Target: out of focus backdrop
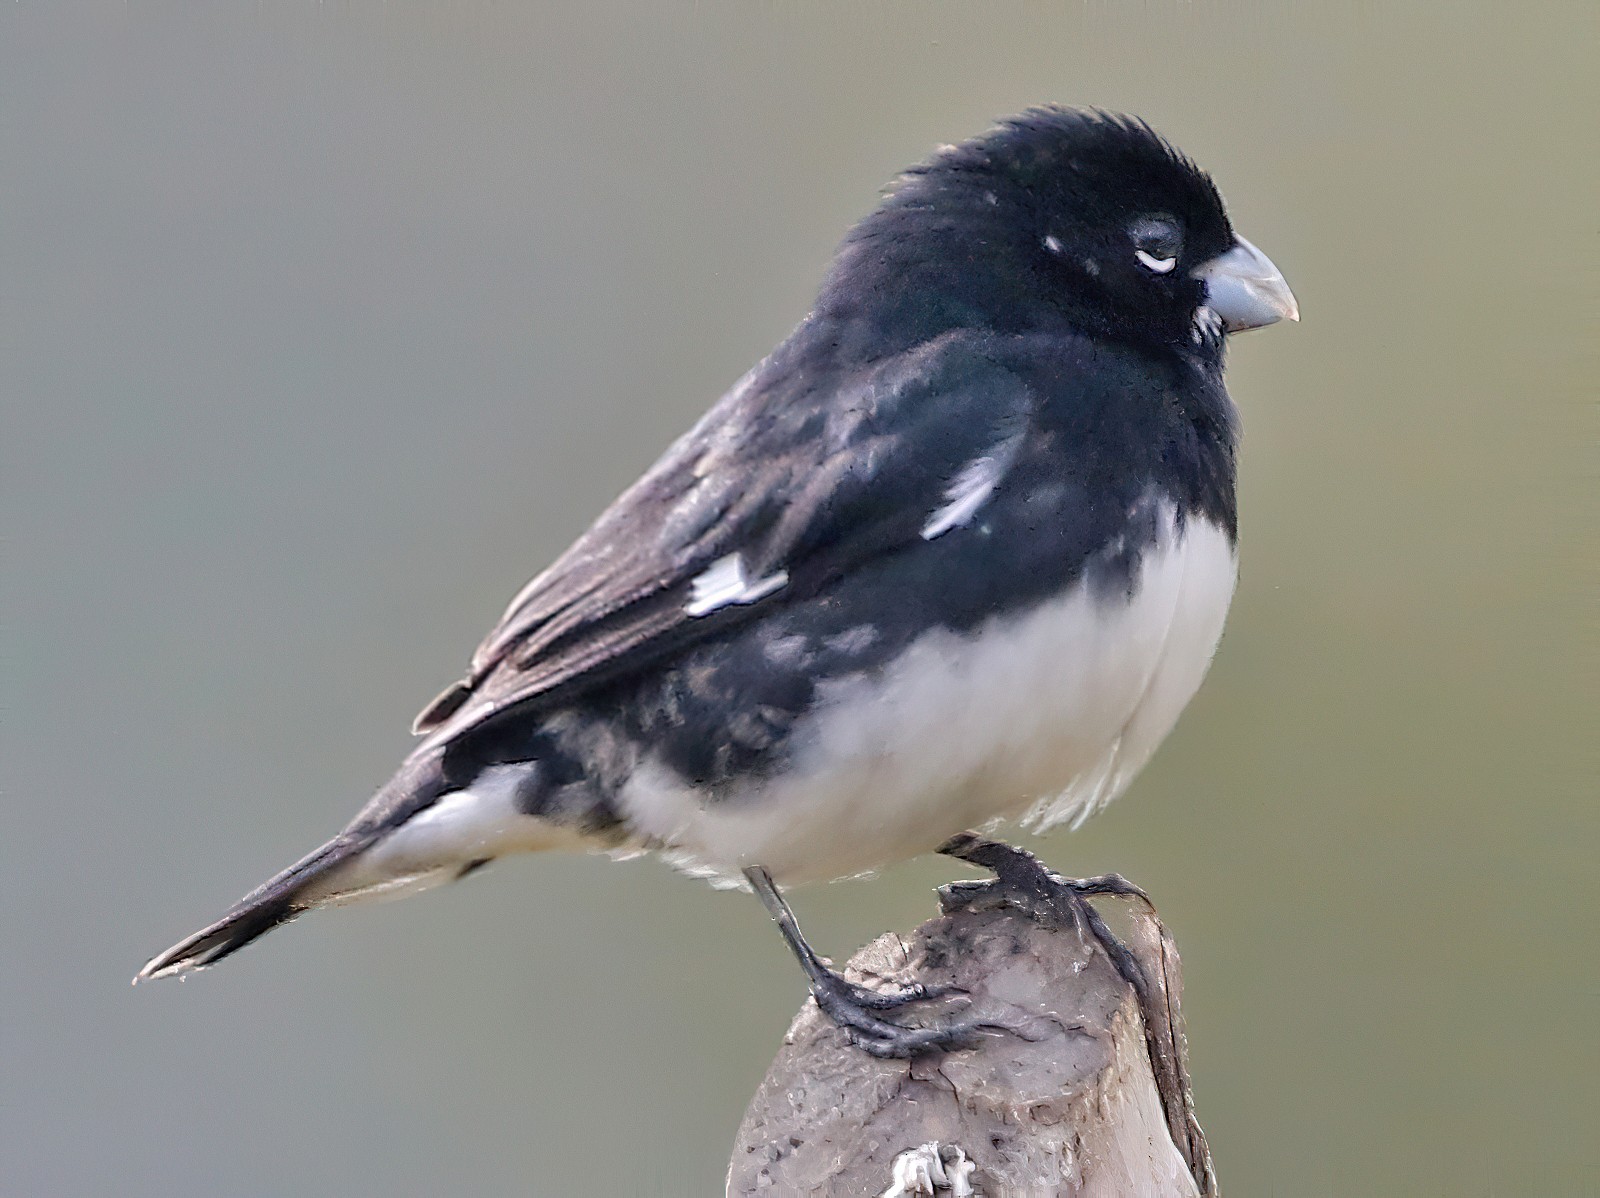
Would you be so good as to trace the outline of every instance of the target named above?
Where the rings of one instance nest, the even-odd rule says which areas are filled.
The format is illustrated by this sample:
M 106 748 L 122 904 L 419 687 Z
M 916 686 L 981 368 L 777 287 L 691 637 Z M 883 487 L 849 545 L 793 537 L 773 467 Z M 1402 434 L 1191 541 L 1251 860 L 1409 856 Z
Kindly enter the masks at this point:
M 1595 735 L 1596 71 L 1594 6 L 793 3 L 49 4 L 0 7 L 5 454 L 2 1192 L 18 1195 L 714 1194 L 738 1120 L 805 989 L 755 900 L 712 891 L 651 862 L 524 858 L 422 899 L 317 915 L 184 984 L 127 985 L 138 964 L 338 828 L 407 751 L 409 717 L 450 680 L 511 594 L 804 313 L 835 241 L 901 166 L 1035 102 L 1093 103 L 1142 114 L 1215 174 L 1240 229 L 1272 255 L 1299 294 L 1304 322 L 1234 341 L 1230 384 L 1245 418 L 1241 587 L 1214 671 L 1173 738 L 1127 797 L 1085 828 L 1041 845 L 1065 872 L 1124 871 L 1154 893 L 1184 952 L 1198 1108 L 1232 1195 L 1595 1195 L 1599 829 Z M 931 887 L 962 870 L 934 860 L 793 896 L 815 942 L 836 955 L 931 914 Z

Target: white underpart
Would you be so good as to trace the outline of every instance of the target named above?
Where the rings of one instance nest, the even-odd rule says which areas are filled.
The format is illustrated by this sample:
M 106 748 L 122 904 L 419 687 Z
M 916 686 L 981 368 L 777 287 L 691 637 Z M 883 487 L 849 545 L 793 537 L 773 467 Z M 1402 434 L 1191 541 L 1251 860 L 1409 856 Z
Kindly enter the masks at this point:
M 700 617 L 727 606 L 753 603 L 787 585 L 788 573 L 781 570 L 762 579 L 749 581 L 742 554 L 734 553 L 720 558 L 692 581 L 690 599 L 683 610 L 691 617 Z
M 1158 258 L 1139 248 L 1135 253 L 1136 258 L 1145 266 L 1152 271 L 1159 274 L 1166 274 L 1176 267 L 1176 257 Z
M 579 846 L 578 834 L 517 810 L 514 799 L 517 783 L 534 767 L 531 763 L 494 766 L 481 773 L 469 788 L 444 795 L 361 854 L 317 882 L 302 897 L 324 905 L 405 896 L 455 878 L 468 863 L 509 853 Z
M 1047 235 L 1043 240 L 1044 247 L 1052 254 L 1060 254 L 1062 246 L 1059 239 L 1052 235 Z
M 800 726 L 792 770 L 711 802 L 670 770 L 647 759 L 623 788 L 618 801 L 637 832 L 659 840 L 676 863 L 713 877 L 737 878 L 742 867 L 759 863 L 787 883 L 851 876 L 929 851 L 958 831 L 1025 817 L 1040 830 L 1100 807 L 1115 798 L 1154 752 L 1200 684 L 1221 633 L 1235 578 L 1235 555 L 1223 529 L 1195 516 L 1179 534 L 1170 508 L 1162 515 L 1160 540 L 1144 554 L 1133 597 L 1078 587 L 1023 614 L 999 617 L 966 637 L 938 631 L 920 638 L 879 678 L 858 677 L 831 684 L 817 713 Z
M 931 540 L 952 529 L 966 524 L 990 497 L 998 483 L 1009 469 L 1024 438 L 1020 431 L 998 443 L 989 453 L 970 462 L 947 489 L 945 497 L 947 502 L 932 513 L 921 531 L 922 539 Z

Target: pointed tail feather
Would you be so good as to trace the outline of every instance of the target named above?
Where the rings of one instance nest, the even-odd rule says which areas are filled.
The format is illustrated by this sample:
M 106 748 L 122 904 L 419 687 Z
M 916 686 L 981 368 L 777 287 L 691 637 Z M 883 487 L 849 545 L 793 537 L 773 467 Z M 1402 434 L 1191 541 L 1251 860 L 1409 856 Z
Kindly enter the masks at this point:
M 530 762 L 489 767 L 464 787 L 452 785 L 446 778 L 440 748 L 412 755 L 342 833 L 241 899 L 221 918 L 148 961 L 133 981 L 180 974 L 212 965 L 303 912 L 321 906 L 403 895 L 465 875 L 500 853 L 552 847 L 563 838 L 557 830 L 517 808 L 516 789 L 535 767 Z
M 278 874 L 239 901 L 223 917 L 149 960 L 134 978 L 135 982 L 183 973 L 211 965 L 239 950 L 259 937 L 317 903 L 299 901 L 308 887 L 365 847 L 361 840 L 342 835 L 327 843 Z
M 304 911 L 336 900 L 327 887 L 340 869 L 435 800 L 447 788 L 441 766 L 442 752 L 438 750 L 411 755 L 343 832 L 245 896 L 221 918 L 149 960 L 134 978 L 134 983 L 156 977 L 173 976 L 214 964 Z

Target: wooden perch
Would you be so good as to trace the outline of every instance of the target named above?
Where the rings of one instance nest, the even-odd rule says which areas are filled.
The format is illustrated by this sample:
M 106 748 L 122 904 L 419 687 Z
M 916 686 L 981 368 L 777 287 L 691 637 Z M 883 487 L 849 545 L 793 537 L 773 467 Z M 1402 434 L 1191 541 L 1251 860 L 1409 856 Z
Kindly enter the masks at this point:
M 729 1167 L 728 1195 L 971 1195 L 986 1198 L 1026 1195 L 1211 1198 L 1217 1193 L 1210 1155 L 1193 1111 L 1181 1019 L 1181 984 L 1176 949 L 1152 911 L 1135 914 L 1122 973 L 1095 936 L 1076 926 L 1047 927 L 1015 909 L 959 909 L 947 895 L 947 913 L 922 925 L 908 940 L 887 933 L 854 955 L 846 976 L 876 986 L 953 986 L 970 995 L 970 1004 L 928 1003 L 927 1018 L 973 1017 L 1009 1030 L 984 1033 L 976 1047 L 904 1061 L 880 1060 L 858 1050 L 808 999 L 746 1112 Z

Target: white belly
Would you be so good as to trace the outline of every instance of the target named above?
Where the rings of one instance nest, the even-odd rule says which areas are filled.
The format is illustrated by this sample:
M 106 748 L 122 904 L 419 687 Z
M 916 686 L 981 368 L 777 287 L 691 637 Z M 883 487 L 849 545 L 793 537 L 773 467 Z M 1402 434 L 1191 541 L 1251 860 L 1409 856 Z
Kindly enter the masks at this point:
M 642 764 L 619 798 L 634 828 L 669 846 L 668 856 L 690 870 L 733 879 L 745 865 L 760 864 L 787 883 L 849 876 L 929 851 L 956 832 L 1021 817 L 1038 830 L 1092 814 L 1122 791 L 1166 736 L 1204 676 L 1222 630 L 1235 579 L 1235 554 L 1223 529 L 1193 518 L 1180 536 L 1168 511 L 1159 544 L 1143 556 L 1133 596 L 1099 597 L 1082 588 L 1022 615 L 999 618 L 965 637 L 939 631 L 919 640 L 879 678 L 848 681 L 802 729 L 794 769 L 754 790 L 710 802 L 658 765 Z

